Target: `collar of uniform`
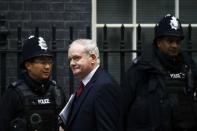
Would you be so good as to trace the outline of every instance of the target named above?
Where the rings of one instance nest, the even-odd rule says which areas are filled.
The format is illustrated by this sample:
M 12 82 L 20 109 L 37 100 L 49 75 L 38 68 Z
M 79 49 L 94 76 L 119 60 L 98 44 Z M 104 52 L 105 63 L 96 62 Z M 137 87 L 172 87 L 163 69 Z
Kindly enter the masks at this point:
M 48 80 L 40 82 L 36 81 L 29 77 L 30 76 L 26 73 L 25 72 L 24 77 L 25 82 L 35 93 L 40 94 L 45 94 L 49 87 L 50 83 L 50 81 Z
M 159 51 L 156 51 L 157 57 L 158 58 L 162 65 L 166 70 L 170 70 L 170 72 L 172 72 L 176 73 L 181 71 L 183 66 L 184 66 L 184 61 L 181 53 L 180 53 L 175 57 L 177 58 L 172 58 L 172 57 L 166 54 L 161 52 L 162 51 L 157 50 Z

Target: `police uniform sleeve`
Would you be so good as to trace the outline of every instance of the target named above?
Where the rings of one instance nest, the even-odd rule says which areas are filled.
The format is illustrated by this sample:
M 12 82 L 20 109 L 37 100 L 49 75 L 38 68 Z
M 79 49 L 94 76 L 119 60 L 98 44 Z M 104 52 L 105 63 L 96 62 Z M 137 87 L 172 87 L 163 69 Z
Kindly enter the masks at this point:
M 17 112 L 19 108 L 20 102 L 21 104 L 19 96 L 15 90 L 11 88 L 9 88 L 3 95 L 2 97 L 1 95 L 0 104 L 0 131 L 8 131 L 9 129 L 10 123 L 11 121 L 15 116 L 18 112 Z
M 62 87 L 58 85 L 57 85 L 56 81 L 52 80 L 51 83 L 54 87 L 53 90 L 53 96 L 55 97 L 57 109 L 58 109 L 58 113 L 61 111 L 66 104 L 67 99 L 66 98 L 66 94 L 63 87 Z
M 63 87 L 59 87 L 60 89 L 60 91 L 61 95 L 60 93 L 61 97 L 61 101 L 62 101 L 59 112 L 61 111 L 66 104 L 67 102 L 66 94 L 64 88 Z
M 135 95 L 136 91 L 135 93 L 136 87 L 136 83 L 138 80 L 136 79 L 139 79 L 140 75 L 140 73 L 138 71 L 138 66 L 137 68 L 136 63 L 133 63 L 126 72 L 124 78 L 124 80 L 122 86 L 123 90 L 122 88 L 123 94 L 123 103 L 125 112 L 127 112 L 127 111 L 130 106 L 132 102 L 135 98 L 136 94 Z

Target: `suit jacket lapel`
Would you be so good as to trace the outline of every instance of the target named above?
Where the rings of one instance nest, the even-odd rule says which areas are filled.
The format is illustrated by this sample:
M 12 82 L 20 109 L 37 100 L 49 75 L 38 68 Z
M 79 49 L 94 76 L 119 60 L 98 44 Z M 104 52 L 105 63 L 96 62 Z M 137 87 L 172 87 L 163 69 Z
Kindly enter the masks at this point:
M 91 88 L 93 83 L 92 82 L 88 84 L 87 84 L 84 89 L 81 95 L 78 99 L 78 101 L 74 108 L 73 109 L 70 119 L 68 122 L 68 127 L 69 125 L 74 118 L 78 112 L 82 103 L 83 103 L 89 92 Z
M 101 67 L 99 67 L 91 79 L 85 87 L 81 95 L 78 100 L 77 104 L 76 105 L 73 109 L 70 119 L 68 122 L 68 127 L 72 121 L 77 114 L 79 110 L 82 103 L 83 103 L 89 92 L 93 87 L 93 85 L 95 81 L 96 80 L 98 75 L 101 70 Z

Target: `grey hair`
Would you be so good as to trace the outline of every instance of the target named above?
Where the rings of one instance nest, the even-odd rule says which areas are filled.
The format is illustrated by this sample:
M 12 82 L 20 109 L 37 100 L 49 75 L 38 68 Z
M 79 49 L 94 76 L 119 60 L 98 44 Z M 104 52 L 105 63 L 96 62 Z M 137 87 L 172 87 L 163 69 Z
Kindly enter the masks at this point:
M 99 50 L 97 45 L 96 42 L 92 41 L 94 40 L 88 39 L 78 39 L 74 41 L 69 45 L 69 49 L 73 44 L 79 44 L 85 47 L 86 50 L 88 54 L 95 54 L 97 59 L 97 64 L 100 64 L 100 59 Z

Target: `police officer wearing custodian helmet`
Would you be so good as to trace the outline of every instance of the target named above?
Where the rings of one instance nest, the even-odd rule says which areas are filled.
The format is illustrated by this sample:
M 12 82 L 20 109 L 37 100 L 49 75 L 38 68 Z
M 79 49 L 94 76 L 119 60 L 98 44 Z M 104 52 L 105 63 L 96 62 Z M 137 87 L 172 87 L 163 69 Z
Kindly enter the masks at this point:
M 134 60 L 132 64 L 126 73 L 124 89 L 125 93 L 124 97 L 126 102 L 125 111 L 125 115 L 126 123 L 125 125 L 126 131 L 197 131 L 197 101 L 196 97 L 197 79 L 197 70 L 196 65 L 192 59 L 185 53 L 181 51 L 181 41 L 184 37 L 183 34 L 183 30 L 179 19 L 169 14 L 161 19 L 156 30 L 156 34 L 154 39 L 153 44 L 149 45 L 150 49 L 146 50 L 147 48 L 143 51 L 141 56 Z
M 57 85 L 55 81 L 50 80 L 51 69 L 52 71 L 53 57 L 49 51 L 47 45 L 45 41 L 42 37 L 38 37 L 30 36 L 24 43 L 22 51 L 22 55 L 23 59 L 21 65 L 21 66 L 25 71 L 23 76 L 22 74 L 22 79 L 20 79 L 10 85 L 7 90 L 2 97 L 0 101 L 0 131 L 58 131 L 59 129 L 57 117 L 59 113 L 65 104 L 65 95 L 62 89 Z

